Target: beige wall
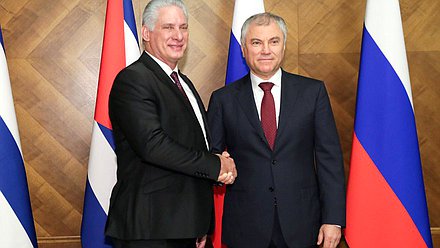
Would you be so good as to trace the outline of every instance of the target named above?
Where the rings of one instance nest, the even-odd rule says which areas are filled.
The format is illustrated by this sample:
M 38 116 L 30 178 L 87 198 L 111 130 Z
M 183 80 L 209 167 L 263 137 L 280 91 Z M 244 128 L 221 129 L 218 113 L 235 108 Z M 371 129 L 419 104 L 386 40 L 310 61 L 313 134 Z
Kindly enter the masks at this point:
M 27 173 L 36 228 L 41 247 L 78 247 L 82 209 L 100 58 L 106 2 L 101 0 L 0 0 L 0 21 L 2 25 L 5 45 Z M 365 5 L 365 1 L 339 0 L 265 0 L 266 9 L 286 18 L 289 30 L 286 58 L 283 65 L 286 70 L 324 80 L 329 91 L 344 152 L 345 165 L 348 172 L 350 154 L 360 46 Z M 436 0 L 401 0 L 401 7 L 412 86 L 431 225 L 436 244 L 440 246 L 440 190 L 438 186 L 440 179 L 440 112 L 439 108 L 440 86 L 438 82 L 440 74 L 440 2 Z M 211 92 L 224 84 L 228 46 L 233 7 L 233 0 L 187 0 L 190 16 L 190 44 L 187 56 L 180 67 L 195 83 L 205 103 L 208 103 Z M 138 27 L 143 7 L 148 0 L 133 0 Z

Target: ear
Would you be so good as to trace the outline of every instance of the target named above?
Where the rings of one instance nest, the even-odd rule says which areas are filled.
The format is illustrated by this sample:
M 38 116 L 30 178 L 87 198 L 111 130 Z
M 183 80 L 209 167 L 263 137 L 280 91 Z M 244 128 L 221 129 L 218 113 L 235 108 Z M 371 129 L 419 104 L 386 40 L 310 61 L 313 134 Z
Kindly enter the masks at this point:
M 146 27 L 148 26 L 143 25 L 141 29 L 142 38 L 143 40 L 148 42 L 149 40 L 150 42 L 150 30 Z

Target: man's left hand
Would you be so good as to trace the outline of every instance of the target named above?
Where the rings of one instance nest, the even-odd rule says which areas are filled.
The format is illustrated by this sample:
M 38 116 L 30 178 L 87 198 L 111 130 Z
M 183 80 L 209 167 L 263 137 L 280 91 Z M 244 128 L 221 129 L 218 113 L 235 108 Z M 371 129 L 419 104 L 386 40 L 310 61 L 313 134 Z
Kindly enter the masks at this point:
M 317 243 L 317 245 L 319 245 L 323 244 L 322 248 L 336 248 L 340 241 L 341 237 L 341 229 L 339 226 L 328 224 L 323 224 L 320 229 L 319 232 Z

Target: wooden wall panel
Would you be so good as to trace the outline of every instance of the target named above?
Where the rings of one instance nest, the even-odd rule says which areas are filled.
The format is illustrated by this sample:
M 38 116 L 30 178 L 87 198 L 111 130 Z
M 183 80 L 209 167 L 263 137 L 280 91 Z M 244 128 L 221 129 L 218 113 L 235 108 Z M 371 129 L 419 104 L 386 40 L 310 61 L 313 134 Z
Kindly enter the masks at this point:
M 412 84 L 414 105 L 424 176 L 429 213 L 431 226 L 439 228 L 433 235 L 435 244 L 440 245 L 440 227 L 440 191 L 438 184 L 440 177 L 440 154 L 438 151 L 440 148 L 440 110 L 438 107 L 440 104 L 440 86 L 438 82 L 440 77 L 440 42 L 437 41 L 440 37 L 440 29 L 436 28 L 436 25 L 440 24 L 440 3 L 437 1 L 411 1 L 407 0 L 402 3 L 402 13 L 410 74 Z
M 101 51 L 106 5 L 106 0 L 19 0 L 0 0 L 0 16 L 22 144 L 38 238 L 41 247 L 80 247 L 79 242 L 82 209 Z M 365 6 L 365 1 L 333 0 L 265 0 L 266 9 L 284 17 L 288 25 L 288 40 L 283 68 L 289 71 L 324 80 L 329 92 L 343 148 L 346 172 L 349 164 L 359 61 L 359 56 Z M 436 0 L 401 0 L 401 7 L 419 138 L 430 218 L 435 244 L 440 245 L 440 191 L 437 185 L 440 180 L 440 152 L 440 112 L 439 108 L 440 86 L 437 82 L 440 77 L 440 19 L 440 3 Z M 212 91 L 224 85 L 227 55 L 234 4 L 233 0 L 186 0 L 190 16 L 190 42 L 186 56 L 179 66 L 194 82 L 206 106 Z M 138 29 L 140 28 L 142 10 L 149 0 L 133 0 Z
M 426 192 L 431 225 L 435 227 L 440 227 L 440 190 L 438 186 L 440 178 L 440 155 L 438 151 L 440 148 L 440 111 L 439 109 L 440 89 L 438 81 L 440 77 L 440 51 L 430 52 L 422 52 L 412 51 L 408 53 L 408 59 L 410 62 L 410 73 L 413 91 L 413 97 L 419 140 Z

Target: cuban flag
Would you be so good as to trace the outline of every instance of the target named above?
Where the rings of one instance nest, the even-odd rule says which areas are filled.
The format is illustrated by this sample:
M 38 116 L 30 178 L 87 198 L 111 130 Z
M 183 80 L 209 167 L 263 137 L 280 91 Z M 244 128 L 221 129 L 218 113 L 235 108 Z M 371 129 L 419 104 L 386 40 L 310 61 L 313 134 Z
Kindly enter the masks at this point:
M 11 88 L 2 34 L 0 25 L 0 124 L 0 247 L 19 247 L 24 248 L 37 247 L 37 241 L 29 195 L 28 186 L 22 153 Z
M 412 97 L 399 4 L 398 0 L 367 0 L 358 83 L 357 99 L 351 159 L 347 193 L 347 212 L 346 241 L 351 248 L 374 247 L 387 247 L 412 248 L 433 247 L 426 201 Z
M 81 233 L 82 248 L 93 248 L 112 247 L 110 241 L 106 239 L 104 232 L 109 206 L 109 202 L 112 189 L 116 182 L 116 156 L 114 151 L 115 147 L 112 133 L 112 129 L 108 113 L 108 101 L 109 95 L 114 79 L 119 71 L 139 58 L 140 55 L 137 32 L 132 3 L 131 0 L 107 0 L 107 7 L 100 69 L 94 122 L 88 168 L 88 176 L 86 184 L 83 215 Z
M 233 16 L 232 27 L 230 38 L 226 76 L 225 85 L 229 84 L 241 78 L 250 72 L 243 55 L 241 49 L 241 28 L 244 22 L 251 16 L 265 11 L 263 0 L 235 0 L 234 12 Z M 212 237 L 213 244 L 215 248 L 227 247 L 221 244 L 222 219 L 224 198 L 226 186 L 219 187 L 215 185 L 214 190 L 215 218 L 216 220 L 214 233 Z

